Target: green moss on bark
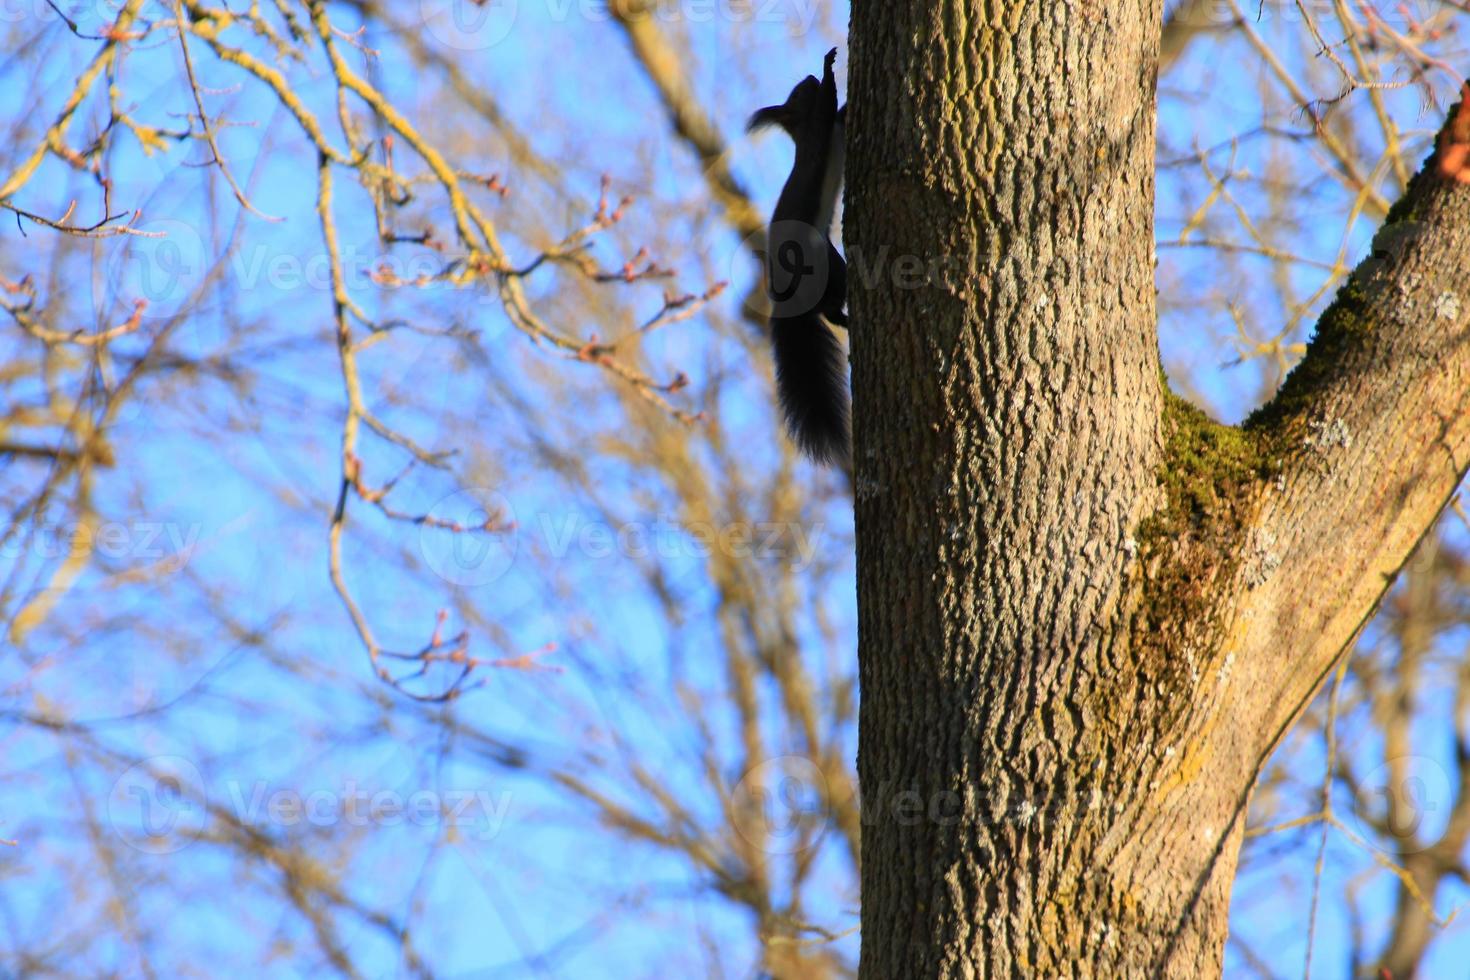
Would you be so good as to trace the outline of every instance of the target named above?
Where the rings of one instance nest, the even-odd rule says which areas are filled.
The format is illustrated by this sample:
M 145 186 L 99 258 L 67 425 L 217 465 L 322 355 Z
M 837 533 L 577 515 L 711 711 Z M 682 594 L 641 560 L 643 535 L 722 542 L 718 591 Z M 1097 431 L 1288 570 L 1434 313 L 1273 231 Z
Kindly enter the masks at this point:
M 1167 499 L 1161 509 L 1141 523 L 1140 540 L 1146 547 L 1179 538 L 1238 528 L 1240 498 L 1269 473 L 1268 457 L 1261 434 L 1248 428 L 1223 425 L 1164 386 L 1165 458 L 1158 477 Z
M 1340 289 L 1332 303 L 1320 318 L 1305 356 L 1293 369 L 1274 398 L 1253 413 L 1242 426 L 1245 431 L 1262 435 L 1269 433 L 1280 435 L 1294 422 L 1304 422 L 1321 393 L 1329 388 L 1347 360 L 1369 340 L 1375 323 L 1362 282 L 1363 274 L 1361 270 L 1349 278 Z
M 1164 426 L 1165 456 L 1157 477 L 1166 497 L 1158 510 L 1141 523 L 1138 535 L 1142 560 L 1132 639 L 1143 697 L 1161 699 L 1154 716 L 1168 728 L 1190 711 L 1193 689 L 1219 647 L 1220 588 L 1232 580 L 1245 558 L 1249 523 L 1263 483 L 1273 474 L 1268 442 L 1258 432 L 1217 422 L 1165 386 Z

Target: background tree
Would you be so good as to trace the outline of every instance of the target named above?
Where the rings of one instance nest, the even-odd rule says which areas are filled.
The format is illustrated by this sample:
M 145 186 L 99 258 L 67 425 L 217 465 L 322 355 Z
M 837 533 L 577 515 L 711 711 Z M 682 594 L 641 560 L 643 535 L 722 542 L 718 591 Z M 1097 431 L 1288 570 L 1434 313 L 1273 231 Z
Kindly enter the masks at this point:
M 39 2 L 1 5 L 0 278 L 3 539 L 0 812 L 0 956 L 17 975 L 215 973 L 221 968 L 366 974 L 843 976 L 858 969 L 858 858 L 908 769 L 857 805 L 857 622 L 851 516 L 940 492 L 917 481 L 955 433 L 883 435 L 931 442 L 895 480 L 862 451 L 882 433 L 872 406 L 893 398 L 909 421 L 959 395 L 969 376 L 939 373 L 932 342 L 1037 340 L 976 367 L 1025 373 L 994 410 L 1036 405 L 1031 459 L 1056 536 L 1006 535 L 996 563 L 936 539 L 972 512 L 886 516 L 946 560 L 1046 584 L 1033 603 L 1075 593 L 1081 609 L 1156 594 L 1141 565 L 1166 539 L 1124 529 L 1123 517 L 1252 514 L 1190 490 L 1162 513 L 1156 482 L 1180 410 L 1156 380 L 1146 260 L 1158 248 L 1157 339 L 1172 388 L 1231 423 L 1270 397 L 1441 130 L 1465 65 L 1463 4 L 1172 5 L 1151 39 L 1145 7 L 1099 13 L 1131 54 L 1089 77 L 1115 98 L 968 60 L 1000 38 L 966 18 L 912 36 L 957 39 L 949 62 L 892 49 L 903 11 L 856 10 L 850 53 L 857 150 L 947 90 L 957 107 L 896 132 L 885 155 L 935 147 L 919 171 L 863 164 L 846 246 L 868 275 L 857 336 L 858 480 L 804 466 L 778 434 L 752 254 L 787 163 L 782 142 L 735 138 L 750 109 L 777 99 L 846 35 L 847 9 L 820 4 L 337 3 Z M 1465 872 L 1466 522 L 1452 508 L 1406 566 L 1342 667 L 1268 758 L 1247 811 L 1224 962 L 1231 974 L 1413 972 L 1435 975 L 1462 961 Z M 1081 356 L 1133 353 L 1106 374 L 1139 378 L 1130 419 L 1172 404 L 1132 459 L 1041 453 L 1044 438 L 1136 432 L 1114 414 L 1073 427 L 1079 372 L 1038 373 L 1067 335 Z M 1080 174 L 1098 202 L 1056 213 L 1117 253 L 1107 338 L 1081 328 L 1082 300 L 1110 281 L 1066 235 L 1033 253 L 1029 210 L 1065 197 Z M 1335 577 L 1291 564 L 1331 553 L 1279 531 L 1251 567 L 1278 565 L 1251 596 L 1311 586 L 1325 598 Z M 1381 276 L 1432 254 L 1425 291 L 1455 260 L 1427 199 L 1411 235 L 1383 238 Z M 1030 478 L 997 431 L 967 430 L 992 515 Z M 1073 717 L 1035 708 L 1006 728 L 1014 782 L 1051 764 L 1043 748 Z M 1345 414 L 1321 436 L 1317 481 L 1330 488 L 1377 425 Z M 1240 779 L 1265 736 L 1232 720 L 1199 780 Z M 1077 711 L 1117 710 L 1140 685 L 1136 644 Z M 1043 43 L 1082 34 L 1090 14 L 1023 31 L 1042 65 L 1089 56 Z M 932 122 L 972 120 L 969 98 L 1012 114 L 1019 139 Z M 921 288 L 928 259 L 941 271 L 986 269 L 960 296 Z M 1033 800 L 1032 833 L 1051 834 L 1078 784 Z M 1138 499 L 1117 500 L 1080 480 L 1117 465 L 1133 475 Z M 1182 709 L 1218 682 L 1200 648 L 1201 682 L 1160 671 Z M 1068 618 L 1027 615 L 1007 642 L 1033 651 Z M 942 732 L 943 700 L 908 709 L 906 738 Z M 865 615 L 922 617 L 927 579 L 912 579 L 909 604 L 868 604 Z M 1157 147 L 1148 141 L 1151 44 L 1160 44 Z M 996 332 L 965 334 L 955 318 L 985 297 Z M 959 202 L 962 177 L 1026 190 Z M 1109 542 L 1056 574 L 1053 555 L 1094 537 Z M 1097 787 L 1116 803 L 1132 774 L 1120 761 Z M 1377 456 L 1353 470 L 1370 482 L 1404 473 Z M 1185 747 L 1152 746 L 1166 786 Z M 1297 643 L 1291 683 L 1312 688 L 1306 643 Z M 891 194 L 879 219 L 856 219 L 879 187 Z M 1136 591 L 1098 598 L 1105 585 L 1129 568 Z M 864 538 L 864 590 L 885 580 Z M 1048 497 L 1061 482 L 1090 490 L 1080 501 Z M 1071 255 L 1072 276 L 1032 277 Z M 1433 372 L 1430 358 L 1371 363 Z M 974 832 L 1015 832 L 1004 812 Z M 982 146 L 1010 167 L 978 167 Z M 914 173 L 940 178 L 915 198 Z M 1410 432 L 1391 451 L 1427 445 Z

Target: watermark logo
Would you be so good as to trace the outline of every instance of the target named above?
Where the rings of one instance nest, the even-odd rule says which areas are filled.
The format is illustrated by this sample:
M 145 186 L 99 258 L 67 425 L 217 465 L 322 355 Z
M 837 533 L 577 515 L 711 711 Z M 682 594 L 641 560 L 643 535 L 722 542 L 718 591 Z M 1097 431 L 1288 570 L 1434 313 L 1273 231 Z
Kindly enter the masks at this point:
M 163 855 L 177 852 L 194 841 L 202 831 L 207 820 L 206 796 L 202 778 L 197 768 L 187 759 L 177 756 L 159 756 L 139 763 L 127 769 L 114 784 L 107 798 L 108 819 L 115 832 L 130 846 L 145 853 Z
M 516 558 L 518 543 L 514 532 L 515 515 L 509 501 L 500 493 L 482 488 L 469 488 L 442 498 L 431 508 L 420 528 L 420 549 L 430 567 L 442 579 L 456 586 L 467 587 L 482 586 L 496 581 L 510 569 Z
M 1433 847 L 1442 835 L 1454 800 L 1450 779 L 1442 767 L 1432 759 L 1422 756 L 1409 756 L 1379 765 L 1359 785 L 1354 803 L 1354 815 L 1363 838 L 1391 854 L 1415 853 Z
M 829 825 L 827 781 L 820 768 L 809 759 L 799 756 L 783 756 L 767 760 L 749 770 L 734 788 L 730 800 L 735 829 L 748 843 L 766 853 L 780 855 L 795 854 L 815 846 L 821 841 Z
M 515 25 L 519 10 L 518 0 L 420 0 L 420 15 L 431 36 L 448 47 L 461 51 L 481 51 L 497 45 L 507 37 Z
M 107 295 L 95 297 L 100 308 L 105 309 L 120 303 L 142 302 L 141 317 L 149 319 L 168 319 L 185 312 L 198 298 L 211 265 L 205 242 L 196 229 L 187 223 L 171 219 L 153 219 L 132 226 L 136 232 L 103 240 L 99 247 L 106 249 L 103 281 Z
M 766 270 L 768 295 L 772 304 L 772 315 L 778 317 L 795 317 L 819 309 L 823 304 L 833 272 L 831 246 L 826 236 L 814 226 L 798 221 L 776 221 L 769 226 L 769 233 L 760 256 Z

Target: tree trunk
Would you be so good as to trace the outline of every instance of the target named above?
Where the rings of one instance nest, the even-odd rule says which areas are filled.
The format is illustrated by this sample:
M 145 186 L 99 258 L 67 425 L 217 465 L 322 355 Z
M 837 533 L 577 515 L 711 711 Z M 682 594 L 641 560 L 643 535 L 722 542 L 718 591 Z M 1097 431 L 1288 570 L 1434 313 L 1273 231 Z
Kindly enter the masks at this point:
M 862 794 L 863 977 L 1218 975 L 1222 965 L 1230 889 L 1252 781 L 1275 742 L 1302 708 L 1463 474 L 1470 451 L 1470 193 L 1447 154 L 1432 159 L 1388 221 L 1401 231 L 1325 313 L 1308 356 L 1273 402 L 1242 428 L 1217 425 L 1166 391 L 1158 356 L 1153 273 L 1154 111 L 1161 5 L 1158 1 L 969 4 L 953 0 L 855 0 L 851 21 L 846 220 L 852 330 L 861 707 L 859 770 Z

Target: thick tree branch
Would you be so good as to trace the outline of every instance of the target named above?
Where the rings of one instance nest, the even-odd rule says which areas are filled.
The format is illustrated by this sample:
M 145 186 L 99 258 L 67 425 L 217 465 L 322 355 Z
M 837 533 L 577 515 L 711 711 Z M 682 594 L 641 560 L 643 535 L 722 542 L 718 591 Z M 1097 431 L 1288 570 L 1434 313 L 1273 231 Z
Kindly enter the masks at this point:
M 1371 254 L 1353 274 L 1321 319 L 1307 355 L 1272 401 L 1248 420 L 1244 431 L 1256 441 L 1258 471 L 1262 476 L 1254 518 L 1242 524 L 1244 555 L 1236 570 L 1237 604 L 1224 656 L 1234 656 L 1242 668 L 1237 682 L 1271 687 L 1239 720 L 1259 736 L 1254 749 L 1263 755 L 1297 714 L 1365 620 L 1470 467 L 1470 149 L 1470 99 L 1453 109 L 1435 150 L 1378 233 Z

